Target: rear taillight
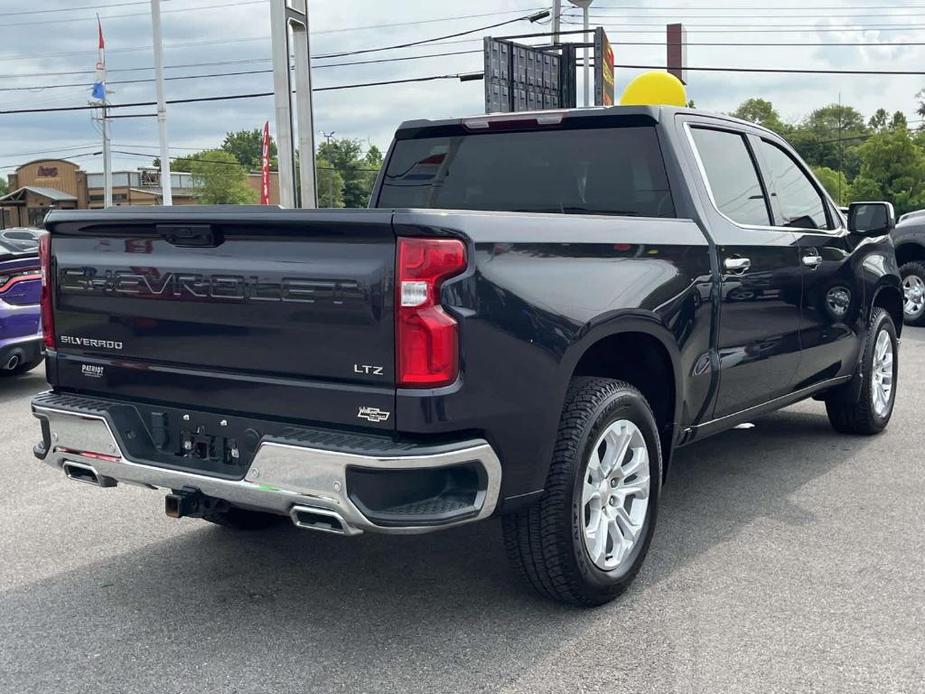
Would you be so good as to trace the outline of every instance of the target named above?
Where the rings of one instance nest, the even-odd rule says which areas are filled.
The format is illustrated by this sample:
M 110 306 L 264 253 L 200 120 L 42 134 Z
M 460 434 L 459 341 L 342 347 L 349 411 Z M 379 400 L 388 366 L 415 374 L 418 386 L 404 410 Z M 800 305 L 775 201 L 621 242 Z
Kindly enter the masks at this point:
M 465 244 L 455 239 L 399 238 L 397 254 L 396 309 L 396 339 L 397 383 L 403 387 L 435 387 L 450 384 L 456 380 L 458 373 L 458 323 L 440 307 L 439 290 L 443 281 L 464 271 L 467 265 Z
M 39 243 L 39 252 L 41 264 L 41 276 L 42 280 L 41 291 L 41 316 L 43 335 L 43 342 L 46 349 L 54 349 L 56 345 L 52 307 L 53 285 L 53 274 L 51 266 L 50 234 L 42 234 Z

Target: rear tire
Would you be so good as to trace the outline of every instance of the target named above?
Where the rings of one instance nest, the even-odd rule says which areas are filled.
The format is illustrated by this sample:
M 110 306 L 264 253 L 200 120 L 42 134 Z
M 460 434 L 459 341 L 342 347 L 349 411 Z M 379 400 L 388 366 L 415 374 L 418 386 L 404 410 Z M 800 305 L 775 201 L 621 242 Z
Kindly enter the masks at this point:
M 280 524 L 285 521 L 286 517 L 274 514 L 253 511 L 231 506 L 222 510 L 218 510 L 202 516 L 203 519 L 211 523 L 235 530 L 244 531 L 253 531 L 264 530 Z
M 925 265 L 919 262 L 910 262 L 903 265 L 900 269 L 904 295 L 904 322 L 909 325 L 916 326 L 925 326 Z
M 832 427 L 840 433 L 858 435 L 872 435 L 882 432 L 890 421 L 895 403 L 898 372 L 898 342 L 894 325 L 889 313 L 880 308 L 873 308 L 859 371 L 856 377 L 861 379 L 860 397 L 856 402 L 846 401 L 841 397 L 835 396 L 826 400 L 826 410 Z
M 648 404 L 638 389 L 624 382 L 601 378 L 578 378 L 570 386 L 563 411 L 544 493 L 536 504 L 504 517 L 505 546 L 512 563 L 526 581 L 544 597 L 579 606 L 598 606 L 614 599 L 627 588 L 641 567 L 653 534 L 661 479 L 662 457 L 656 421 Z

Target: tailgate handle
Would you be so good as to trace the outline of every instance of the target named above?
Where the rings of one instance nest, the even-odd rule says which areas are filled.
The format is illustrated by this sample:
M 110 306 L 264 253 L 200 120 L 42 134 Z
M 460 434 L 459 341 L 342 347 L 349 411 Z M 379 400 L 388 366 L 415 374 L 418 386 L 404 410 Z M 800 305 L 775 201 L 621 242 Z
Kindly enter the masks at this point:
M 170 244 L 181 247 L 215 247 L 222 242 L 209 224 L 170 225 L 157 225 L 157 232 Z

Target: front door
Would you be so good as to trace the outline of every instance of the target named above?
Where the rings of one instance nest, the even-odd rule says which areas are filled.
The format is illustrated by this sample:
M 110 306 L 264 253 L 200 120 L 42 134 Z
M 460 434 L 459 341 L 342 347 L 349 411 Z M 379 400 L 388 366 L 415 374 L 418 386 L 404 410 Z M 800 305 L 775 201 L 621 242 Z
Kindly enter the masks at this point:
M 801 163 L 784 147 L 769 137 L 756 138 L 763 173 L 771 194 L 772 209 L 776 225 L 793 230 L 800 259 L 803 288 L 801 331 L 802 358 L 796 375 L 796 388 L 803 388 L 852 372 L 860 345 L 859 334 L 863 329 L 864 286 L 853 243 L 832 205 Z
M 768 190 L 759 172 L 753 137 L 732 127 L 728 130 L 690 122 L 689 131 L 711 203 L 710 232 L 717 244 L 722 282 L 717 346 L 719 366 L 719 385 L 713 419 L 725 417 L 792 392 L 800 359 L 799 329 L 802 292 L 801 263 L 796 234 L 792 230 L 774 227 Z

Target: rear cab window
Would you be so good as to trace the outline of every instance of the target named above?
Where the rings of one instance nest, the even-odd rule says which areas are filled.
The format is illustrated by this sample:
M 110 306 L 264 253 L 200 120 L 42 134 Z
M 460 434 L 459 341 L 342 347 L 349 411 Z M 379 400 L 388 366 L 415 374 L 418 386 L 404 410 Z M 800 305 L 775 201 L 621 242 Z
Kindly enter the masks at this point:
M 692 126 L 691 132 L 699 159 L 702 165 L 715 206 L 724 215 L 737 224 L 747 226 L 771 226 L 770 206 L 761 183 L 756 165 L 747 145 L 744 134 L 735 132 Z
M 398 140 L 394 146 L 382 182 L 377 208 L 423 208 L 611 215 L 674 218 L 676 214 L 655 126 L 628 126 L 603 128 L 489 132 Z

